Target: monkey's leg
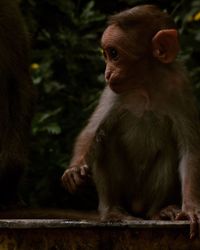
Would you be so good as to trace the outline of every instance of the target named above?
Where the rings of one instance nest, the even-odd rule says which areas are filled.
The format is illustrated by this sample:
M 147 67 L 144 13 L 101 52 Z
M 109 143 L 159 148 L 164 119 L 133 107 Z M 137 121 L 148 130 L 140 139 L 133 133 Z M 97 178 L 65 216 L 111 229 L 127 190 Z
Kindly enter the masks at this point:
M 115 180 L 113 176 L 109 176 L 109 172 L 105 171 L 106 167 L 103 171 L 100 167 L 96 167 L 94 172 L 93 174 L 99 198 L 99 205 L 98 209 L 100 214 L 100 217 L 102 221 L 116 221 L 129 220 L 134 218 L 128 214 L 123 208 L 121 204 L 121 194 L 122 188 L 119 183 Z
M 133 220 L 134 218 L 134 217 L 130 215 L 120 206 L 114 205 L 103 203 L 102 199 L 101 201 L 100 199 L 99 207 L 100 217 L 102 221 L 118 221 Z

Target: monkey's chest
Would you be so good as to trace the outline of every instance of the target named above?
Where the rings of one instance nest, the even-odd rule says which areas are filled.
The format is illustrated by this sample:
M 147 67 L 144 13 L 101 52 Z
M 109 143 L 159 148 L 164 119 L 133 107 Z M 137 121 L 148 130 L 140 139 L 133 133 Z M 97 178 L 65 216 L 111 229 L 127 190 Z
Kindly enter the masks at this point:
M 96 168 L 101 170 L 112 185 L 114 189 L 119 190 L 123 197 L 128 202 L 132 202 L 131 206 L 133 212 L 151 215 L 161 207 L 171 194 L 177 182 L 178 173 L 177 168 L 178 164 L 178 153 L 176 140 L 173 131 L 173 125 L 171 119 L 165 115 L 156 114 L 150 111 L 146 111 L 140 118 L 127 111 L 122 113 L 115 120 L 111 115 L 110 119 L 106 119 L 99 129 L 96 137 L 94 149 L 95 153 L 95 161 L 98 161 L 94 165 L 94 173 Z
M 118 126 L 119 134 L 119 143 L 123 149 L 130 161 L 131 159 L 138 164 L 139 163 L 150 163 L 156 159 L 163 154 L 168 154 L 169 158 L 171 153 L 171 149 L 174 151 L 176 144 L 172 129 L 172 123 L 169 117 L 163 115 L 159 115 L 155 114 L 151 111 L 146 111 L 143 116 L 138 118 L 130 113 L 128 113 L 120 120 L 119 118 L 119 128 Z

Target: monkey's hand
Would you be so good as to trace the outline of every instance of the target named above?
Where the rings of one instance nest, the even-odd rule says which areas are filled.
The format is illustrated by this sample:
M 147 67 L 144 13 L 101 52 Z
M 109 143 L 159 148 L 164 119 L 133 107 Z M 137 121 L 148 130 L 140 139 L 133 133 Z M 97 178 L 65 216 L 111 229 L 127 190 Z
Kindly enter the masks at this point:
M 62 182 L 65 188 L 71 193 L 75 193 L 78 189 L 78 188 L 86 183 L 87 179 L 91 178 L 90 177 L 90 172 L 89 168 L 86 164 L 84 165 L 78 166 L 74 166 L 67 169 L 64 173 L 62 177 Z
M 192 205 L 194 206 L 185 206 L 180 213 L 176 216 L 176 220 L 189 220 L 190 222 L 190 239 L 192 239 L 196 237 L 198 233 L 200 236 L 200 206 Z

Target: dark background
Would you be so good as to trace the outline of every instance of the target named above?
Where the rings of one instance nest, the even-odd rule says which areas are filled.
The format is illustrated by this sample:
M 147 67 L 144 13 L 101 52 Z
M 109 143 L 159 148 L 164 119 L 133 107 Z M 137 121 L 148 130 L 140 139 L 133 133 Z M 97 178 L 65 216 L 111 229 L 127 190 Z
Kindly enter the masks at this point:
M 80 203 L 76 204 L 77 196 L 73 198 L 65 192 L 61 185 L 60 179 L 62 174 L 67 167 L 71 156 L 73 142 L 80 130 L 85 124 L 89 116 L 97 103 L 99 95 L 104 86 L 104 80 L 103 76 L 104 64 L 99 46 L 99 40 L 106 24 L 106 16 L 137 4 L 150 3 L 156 4 L 165 9 L 173 16 L 178 26 L 180 33 L 182 51 L 180 57 L 188 67 L 197 100 L 200 105 L 200 69 L 199 65 L 200 43 L 200 0 L 169 1 L 117 0 L 95 0 L 28 0 L 21 0 L 20 4 L 30 35 L 32 47 L 32 58 L 31 71 L 34 85 L 38 93 L 38 99 L 35 116 L 32 127 L 31 150 L 30 164 L 25 171 L 21 186 L 21 197 L 32 207 L 77 207 Z M 80 194 L 82 207 L 90 206 L 91 196 Z

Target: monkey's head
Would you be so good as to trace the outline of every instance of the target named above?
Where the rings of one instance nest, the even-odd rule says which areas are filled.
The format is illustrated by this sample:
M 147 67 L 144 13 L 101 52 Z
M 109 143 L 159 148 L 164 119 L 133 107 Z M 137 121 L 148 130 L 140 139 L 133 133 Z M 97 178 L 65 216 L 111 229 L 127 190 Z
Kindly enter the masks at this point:
M 173 63 L 179 50 L 179 45 L 177 29 L 172 19 L 168 14 L 163 12 L 155 6 L 151 5 L 142 5 L 119 13 L 110 17 L 107 27 L 102 36 L 101 43 L 106 64 L 105 77 L 106 81 L 114 92 L 119 93 L 127 92 L 131 89 L 140 87 L 144 83 L 146 75 L 150 75 L 149 72 L 160 64 L 161 65 L 165 65 Z

